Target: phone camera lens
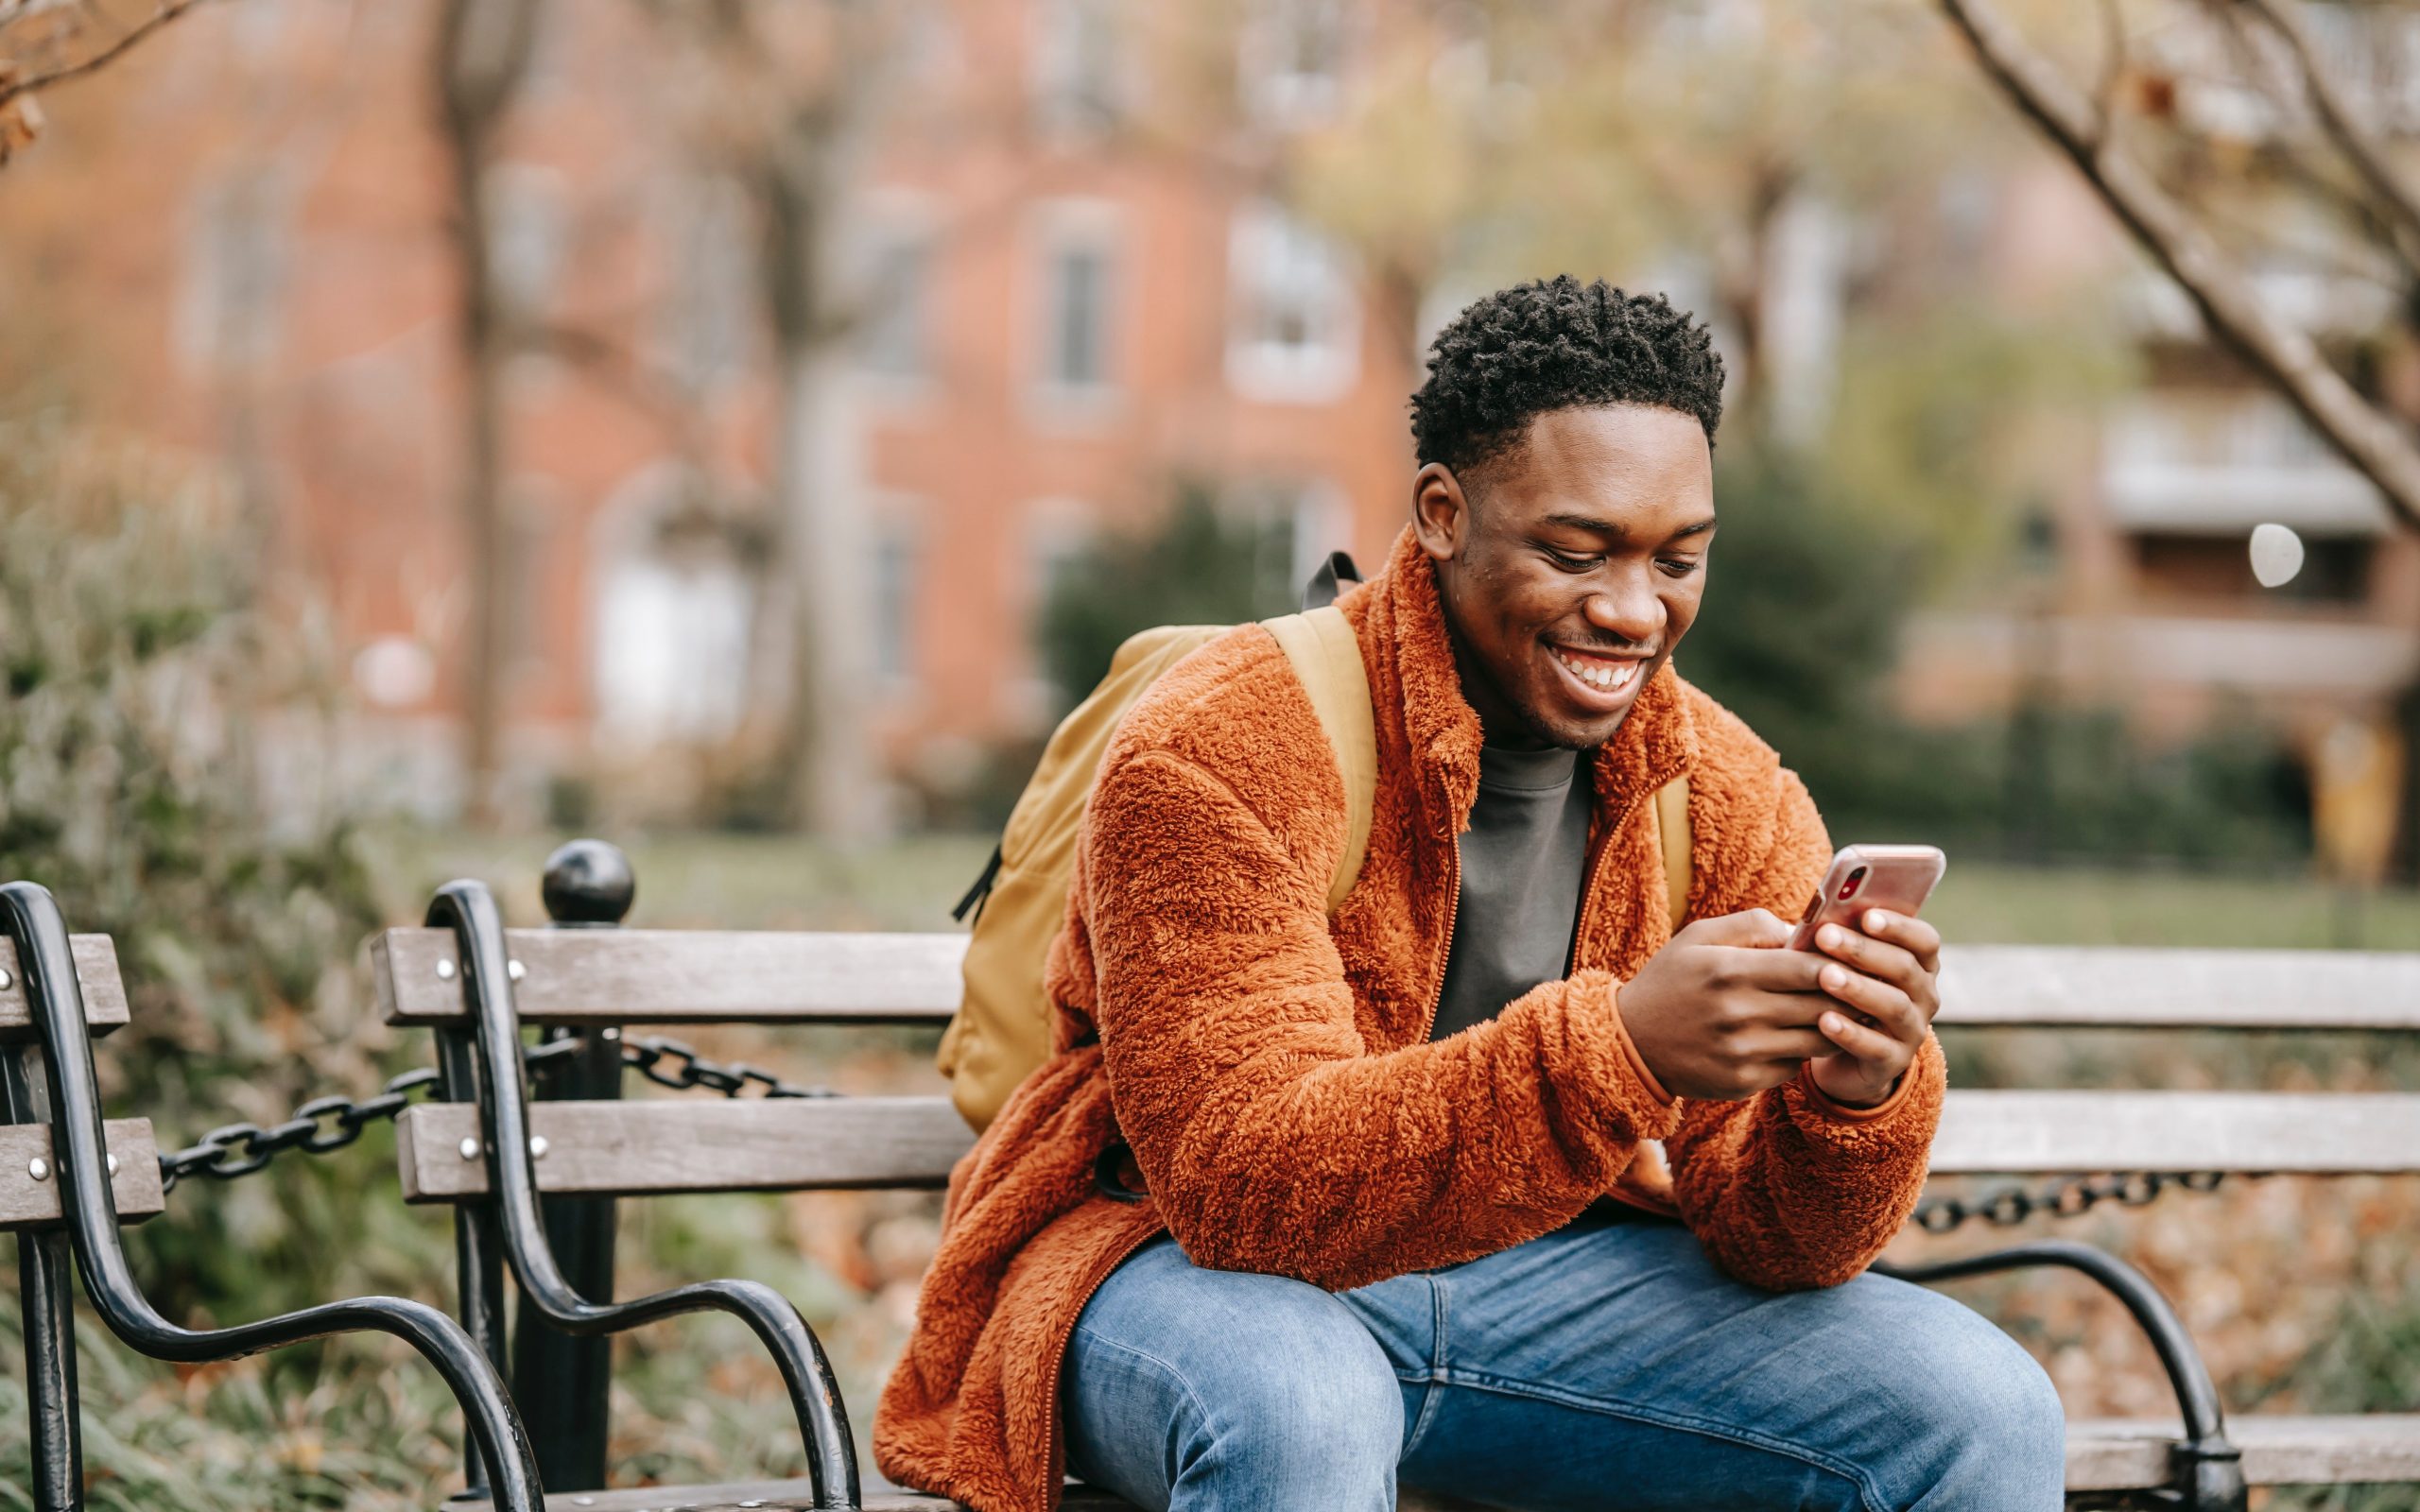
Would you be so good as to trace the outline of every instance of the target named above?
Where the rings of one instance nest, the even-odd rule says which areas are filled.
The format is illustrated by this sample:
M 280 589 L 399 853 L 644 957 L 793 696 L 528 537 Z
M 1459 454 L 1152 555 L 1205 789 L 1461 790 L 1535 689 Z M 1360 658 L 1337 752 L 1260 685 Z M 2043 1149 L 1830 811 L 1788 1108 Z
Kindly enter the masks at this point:
M 1839 899 L 1845 900 L 1854 896 L 1859 888 L 1867 875 L 1868 868 L 1861 866 L 1853 869 L 1844 881 L 1839 895 Z

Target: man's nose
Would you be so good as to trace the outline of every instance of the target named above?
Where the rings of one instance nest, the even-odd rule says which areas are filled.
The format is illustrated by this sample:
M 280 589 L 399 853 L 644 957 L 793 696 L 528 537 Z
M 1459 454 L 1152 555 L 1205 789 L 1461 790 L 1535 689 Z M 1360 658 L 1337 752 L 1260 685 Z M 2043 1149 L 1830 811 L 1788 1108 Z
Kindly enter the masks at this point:
M 1583 609 L 1591 626 L 1643 646 L 1654 644 L 1666 626 L 1667 616 L 1661 597 L 1647 583 L 1627 579 L 1607 584 L 1589 596 Z

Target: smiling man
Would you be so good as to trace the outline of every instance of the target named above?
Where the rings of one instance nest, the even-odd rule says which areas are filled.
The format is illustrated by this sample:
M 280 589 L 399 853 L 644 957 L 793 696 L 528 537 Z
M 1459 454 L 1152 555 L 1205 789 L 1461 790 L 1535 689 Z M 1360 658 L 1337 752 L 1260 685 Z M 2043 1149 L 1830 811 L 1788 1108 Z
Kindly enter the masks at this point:
M 1710 455 L 1723 376 L 1704 328 L 1663 301 L 1559 277 L 1482 299 L 1439 335 L 1414 408 L 1410 521 L 1381 576 L 1339 601 L 1358 640 L 1372 692 L 1379 773 L 1366 862 L 1333 917 L 1324 896 L 1348 828 L 1344 789 L 1317 716 L 1272 637 L 1247 626 L 1175 666 L 1128 714 L 1097 778 L 1050 978 L 1059 1052 L 1019 1088 L 957 1174 L 908 1353 L 885 1391 L 874 1444 L 886 1472 L 990 1512 L 1045 1512 L 1068 1470 L 1144 1507 L 1196 1512 L 1386 1512 L 1401 1484 L 1515 1509 L 1735 1508 L 2048 1512 L 2062 1503 L 2063 1420 L 2043 1372 L 1995 1327 L 1944 1297 L 1863 1273 L 1914 1203 L 1942 1098 L 1933 929 L 1878 912 L 1792 953 L 1786 925 L 1820 882 L 1830 843 L 1801 782 L 1734 716 L 1678 679 L 1669 661 L 1699 611 L 1717 526 Z M 1651 796 L 1685 778 L 1692 881 L 1684 928 L 1670 915 Z

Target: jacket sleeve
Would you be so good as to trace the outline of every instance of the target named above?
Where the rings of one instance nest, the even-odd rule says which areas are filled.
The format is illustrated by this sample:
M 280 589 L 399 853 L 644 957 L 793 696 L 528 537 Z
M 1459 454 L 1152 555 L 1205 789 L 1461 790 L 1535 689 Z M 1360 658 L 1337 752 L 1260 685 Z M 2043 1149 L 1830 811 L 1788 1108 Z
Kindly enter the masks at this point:
M 1668 1147 L 1676 1198 L 1685 1221 L 1719 1264 L 1742 1280 L 1770 1290 L 1838 1285 L 1862 1272 L 1900 1230 L 1922 1191 L 1946 1080 L 1940 1044 L 1929 1035 L 1894 1092 L 1876 1108 L 1853 1109 L 1824 1095 L 1806 1074 L 1743 1101 L 1687 1100 Z M 1798 777 L 1785 769 L 1775 839 L 1739 908 L 1764 907 L 1793 919 L 1821 883 L 1831 850 L 1821 819 Z
M 1633 1071 L 1607 974 L 1594 971 L 1535 988 L 1492 1021 L 1445 1040 L 1371 1056 L 1357 1027 L 1354 998 L 1327 927 L 1322 854 L 1299 859 L 1214 773 L 1156 748 L 1112 765 L 1093 794 L 1081 858 L 1083 912 L 1097 979 L 1096 1009 L 1115 1114 L 1161 1215 L 1189 1257 L 1205 1267 L 1286 1274 L 1337 1290 L 1488 1253 L 1559 1227 L 1614 1181 L 1644 1138 L 1668 1135 L 1676 1115 Z

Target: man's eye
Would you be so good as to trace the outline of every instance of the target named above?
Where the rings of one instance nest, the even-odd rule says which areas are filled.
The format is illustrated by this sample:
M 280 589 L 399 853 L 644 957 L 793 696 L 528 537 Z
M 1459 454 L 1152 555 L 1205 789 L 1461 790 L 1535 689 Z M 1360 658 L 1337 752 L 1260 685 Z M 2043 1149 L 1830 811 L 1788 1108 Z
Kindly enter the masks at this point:
M 1659 565 L 1668 575 L 1676 578 L 1685 577 L 1697 571 L 1702 564 L 1699 558 L 1671 558 L 1659 559 Z
M 1557 568 L 1568 573 L 1579 573 L 1592 570 L 1603 561 L 1601 556 L 1576 557 L 1549 548 L 1544 548 L 1545 554 Z

